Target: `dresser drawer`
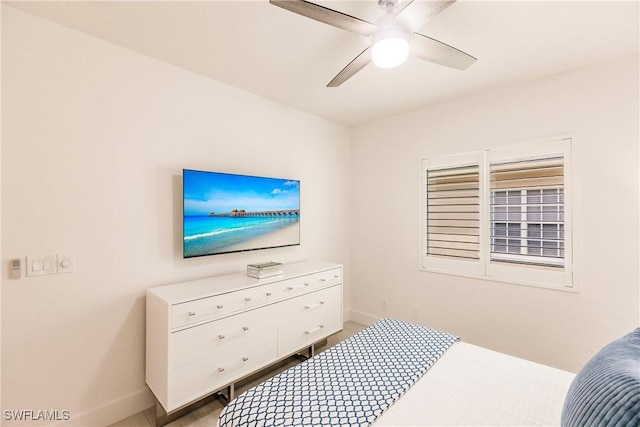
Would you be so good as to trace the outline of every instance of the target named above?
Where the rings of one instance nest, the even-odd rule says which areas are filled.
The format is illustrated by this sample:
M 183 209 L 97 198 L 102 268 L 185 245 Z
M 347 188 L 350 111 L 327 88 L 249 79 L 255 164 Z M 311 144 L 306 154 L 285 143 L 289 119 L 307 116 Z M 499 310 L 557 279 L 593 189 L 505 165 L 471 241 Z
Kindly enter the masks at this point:
M 219 354 L 227 349 L 242 348 L 248 343 L 252 342 L 276 331 L 275 311 L 273 307 L 266 307 L 260 310 L 254 310 L 210 322 L 172 333 L 171 339 L 169 367 L 177 368 L 208 356 Z
M 171 370 L 169 374 L 169 383 L 168 410 L 170 411 L 206 394 L 218 390 L 232 382 L 245 376 L 271 362 L 277 358 L 277 334 L 274 329 L 270 334 L 263 336 L 234 348 L 230 348 L 215 355 L 206 357 L 184 366 Z
M 277 284 L 278 288 L 278 294 L 279 298 L 286 298 L 303 294 L 307 292 L 341 283 L 342 283 L 342 268 L 338 268 L 329 270 L 283 281 Z
M 287 313 L 287 317 L 281 317 L 279 324 L 279 351 L 282 356 L 296 351 L 342 329 L 342 285 L 338 285 L 294 298 L 282 303 L 281 312 Z
M 231 313 L 231 304 L 229 294 L 224 294 L 182 303 L 176 304 L 171 307 L 171 325 L 172 329 L 215 318 Z
M 254 307 L 277 301 L 276 291 L 277 293 L 277 288 L 274 284 L 270 284 L 246 289 L 234 292 L 228 295 L 231 310 L 235 312 L 245 310 Z

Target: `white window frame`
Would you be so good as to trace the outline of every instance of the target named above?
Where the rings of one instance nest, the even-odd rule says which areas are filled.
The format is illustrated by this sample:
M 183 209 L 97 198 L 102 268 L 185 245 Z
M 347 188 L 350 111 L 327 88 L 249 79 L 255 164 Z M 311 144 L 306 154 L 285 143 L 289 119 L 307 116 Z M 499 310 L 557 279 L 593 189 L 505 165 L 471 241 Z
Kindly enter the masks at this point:
M 420 226 L 420 270 L 522 285 L 569 291 L 576 291 L 573 281 L 573 260 L 572 199 L 571 138 L 555 138 L 550 140 L 536 141 L 511 147 L 499 148 L 457 155 L 421 159 L 420 201 L 421 205 Z M 502 262 L 491 262 L 490 170 L 490 163 L 496 162 L 539 157 L 547 157 L 551 155 L 563 155 L 564 181 L 563 187 L 564 199 L 564 263 L 562 268 L 535 266 L 524 264 L 509 264 Z M 468 165 L 476 163 L 480 166 L 480 253 L 479 260 L 462 260 L 437 257 L 427 255 L 427 220 L 426 179 L 427 170 L 433 169 Z

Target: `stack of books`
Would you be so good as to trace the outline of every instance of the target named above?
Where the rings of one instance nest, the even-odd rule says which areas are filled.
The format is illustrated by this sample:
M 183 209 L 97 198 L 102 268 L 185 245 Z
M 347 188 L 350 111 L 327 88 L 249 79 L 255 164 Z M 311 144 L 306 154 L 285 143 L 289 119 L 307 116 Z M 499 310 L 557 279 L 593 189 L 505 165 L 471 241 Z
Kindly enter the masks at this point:
M 254 278 L 261 279 L 263 278 L 281 275 L 283 274 L 283 265 L 284 264 L 270 261 L 265 263 L 251 264 L 247 265 L 247 275 Z

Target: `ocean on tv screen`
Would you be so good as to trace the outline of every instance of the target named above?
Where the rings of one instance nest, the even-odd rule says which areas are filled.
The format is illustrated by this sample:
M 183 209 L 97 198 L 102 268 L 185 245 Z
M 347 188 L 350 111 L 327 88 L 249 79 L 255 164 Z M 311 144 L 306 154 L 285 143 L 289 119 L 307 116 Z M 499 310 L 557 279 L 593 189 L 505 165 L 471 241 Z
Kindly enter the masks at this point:
M 192 216 L 184 218 L 184 257 L 190 257 L 247 250 L 293 245 L 299 244 L 299 230 L 284 235 L 280 232 L 289 228 L 299 228 L 299 215 L 284 217 L 240 217 Z

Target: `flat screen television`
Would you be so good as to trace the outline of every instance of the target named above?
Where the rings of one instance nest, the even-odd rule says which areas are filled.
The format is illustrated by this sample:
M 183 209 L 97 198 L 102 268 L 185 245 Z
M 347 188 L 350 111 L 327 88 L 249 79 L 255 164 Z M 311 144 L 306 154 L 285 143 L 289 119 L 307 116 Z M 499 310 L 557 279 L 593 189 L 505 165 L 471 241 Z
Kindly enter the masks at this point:
M 183 257 L 187 258 L 219 254 L 300 245 L 300 180 L 242 175 L 183 169 Z

